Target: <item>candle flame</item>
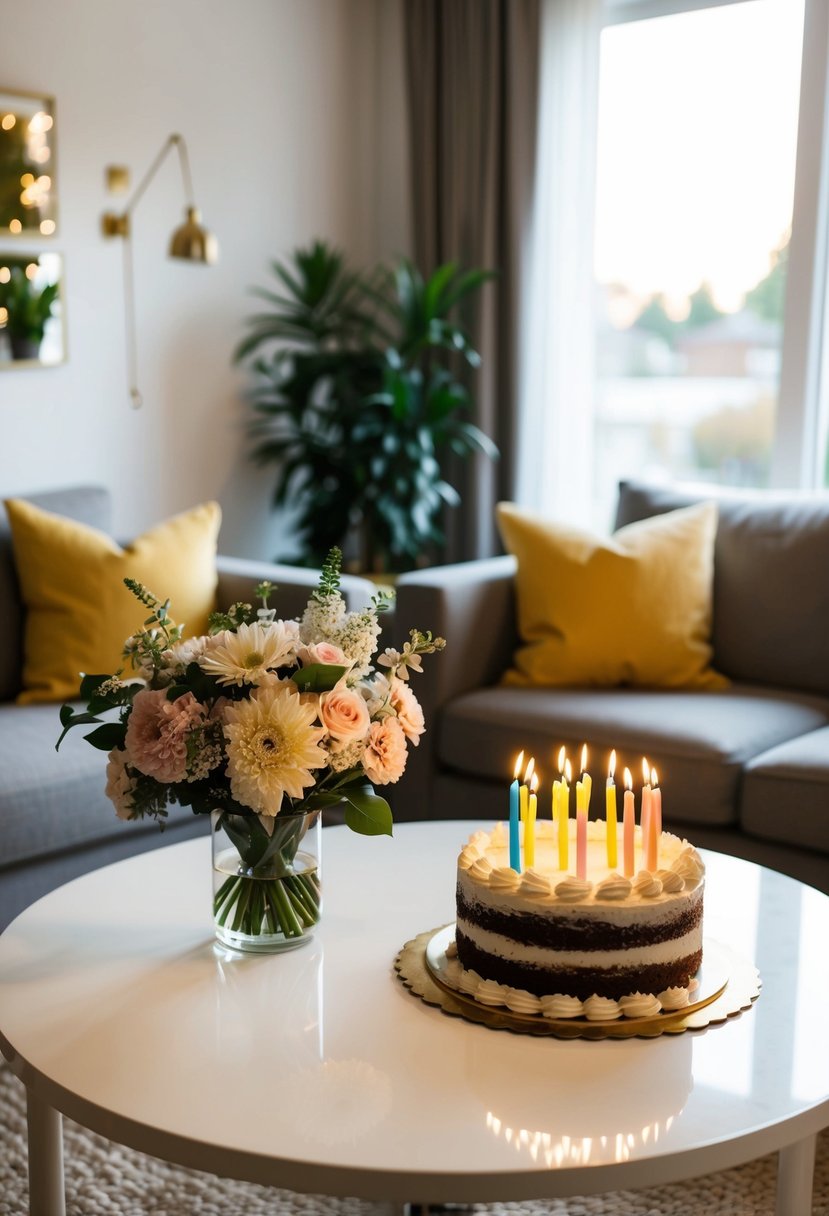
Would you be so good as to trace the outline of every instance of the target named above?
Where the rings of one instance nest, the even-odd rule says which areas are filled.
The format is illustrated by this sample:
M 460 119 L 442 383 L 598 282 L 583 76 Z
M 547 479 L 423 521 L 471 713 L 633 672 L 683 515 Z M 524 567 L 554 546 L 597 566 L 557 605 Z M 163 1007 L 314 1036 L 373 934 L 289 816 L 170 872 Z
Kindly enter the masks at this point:
M 572 772 L 571 765 L 569 759 L 565 759 L 564 772 L 565 780 L 568 785 L 572 782 Z
M 632 776 L 630 770 L 626 767 L 624 770 L 624 782 L 626 790 L 631 790 L 633 782 L 632 781 Z
M 616 760 L 616 752 L 614 748 L 611 753 L 609 764 L 609 778 L 612 782 L 615 776 Z
M 532 756 L 528 762 L 525 772 L 524 779 L 524 784 L 529 784 L 530 779 L 533 774 L 535 765 L 534 759 Z
M 647 759 L 644 756 L 642 762 L 643 779 L 645 784 L 648 784 L 650 780 L 650 770 Z
M 532 793 L 536 793 L 538 788 L 539 780 L 537 772 L 533 772 L 530 781 L 530 789 Z
M 586 742 L 583 746 L 581 754 L 581 772 L 584 773 L 587 768 L 587 762 L 588 754 Z
M 658 777 L 656 769 L 652 767 L 651 772 L 651 784 L 655 789 L 658 785 Z
M 566 756 L 566 751 L 564 745 L 561 746 L 558 756 L 558 766 L 559 772 L 563 774 L 565 770 Z
M 524 755 L 524 751 L 522 750 L 519 755 L 516 761 L 514 769 L 514 779 L 518 778 L 523 765 Z

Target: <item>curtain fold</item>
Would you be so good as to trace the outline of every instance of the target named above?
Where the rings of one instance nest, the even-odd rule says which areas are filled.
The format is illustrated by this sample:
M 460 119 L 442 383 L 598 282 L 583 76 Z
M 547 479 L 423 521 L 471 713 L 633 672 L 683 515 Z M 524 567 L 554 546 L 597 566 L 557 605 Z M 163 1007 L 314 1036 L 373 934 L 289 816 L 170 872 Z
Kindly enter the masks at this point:
M 447 468 L 448 476 L 461 492 L 461 507 L 448 513 L 446 560 L 454 561 L 489 556 L 500 551 L 493 506 L 500 499 L 517 497 L 519 348 L 521 328 L 520 302 L 527 292 L 530 223 L 536 172 L 536 138 L 539 84 L 540 0 L 405 0 L 403 8 L 413 201 L 415 262 L 426 276 L 444 262 L 456 262 L 463 268 L 495 269 L 498 278 L 483 287 L 465 321 L 482 356 L 481 367 L 468 373 L 468 384 L 476 406 L 473 420 L 496 442 L 502 455 L 498 462 L 479 456 Z

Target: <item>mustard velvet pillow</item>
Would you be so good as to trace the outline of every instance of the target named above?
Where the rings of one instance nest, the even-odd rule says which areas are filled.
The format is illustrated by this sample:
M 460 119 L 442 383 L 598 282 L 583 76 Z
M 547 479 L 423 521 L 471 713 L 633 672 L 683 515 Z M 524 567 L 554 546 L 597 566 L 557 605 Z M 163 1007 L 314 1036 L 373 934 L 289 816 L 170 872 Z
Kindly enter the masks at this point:
M 156 525 L 124 549 L 103 532 L 39 508 L 24 500 L 6 500 L 17 571 L 26 612 L 24 640 L 23 690 L 17 699 L 21 704 L 77 699 L 80 673 L 101 674 L 129 668 L 121 657 L 124 642 L 147 618 L 147 610 L 124 586 L 123 577 L 134 577 L 162 599 L 171 598 L 171 617 L 185 626 L 185 637 L 206 633 L 209 613 L 214 609 L 217 583 L 216 552 L 221 513 L 217 503 L 207 503 Z
M 571 687 L 649 686 L 659 688 L 709 689 L 727 686 L 728 681 L 710 666 L 713 560 L 718 511 L 715 502 L 705 502 L 625 526 L 607 539 L 577 529 L 553 523 L 506 502 L 497 506 L 497 520 L 505 546 L 518 562 L 516 585 L 519 635 L 524 644 L 515 653 L 515 669 L 505 673 L 504 682 L 513 685 Z

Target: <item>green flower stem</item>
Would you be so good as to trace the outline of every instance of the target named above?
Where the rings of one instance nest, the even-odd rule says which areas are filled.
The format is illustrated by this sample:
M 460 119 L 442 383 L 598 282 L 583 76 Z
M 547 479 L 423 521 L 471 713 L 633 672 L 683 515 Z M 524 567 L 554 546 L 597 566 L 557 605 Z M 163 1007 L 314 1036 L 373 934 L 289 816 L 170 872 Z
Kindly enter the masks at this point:
M 294 877 L 283 880 L 288 893 L 306 925 L 313 925 L 319 918 L 319 908 L 317 900 L 311 897 L 301 878 Z
M 234 906 L 240 893 L 242 878 L 234 877 L 227 880 L 222 886 L 214 899 L 214 916 L 218 924 L 223 927 L 229 913 Z
M 278 905 L 285 935 L 293 937 L 302 935 L 303 928 L 286 893 L 282 880 L 276 880 L 268 885 L 268 890 L 274 901 Z

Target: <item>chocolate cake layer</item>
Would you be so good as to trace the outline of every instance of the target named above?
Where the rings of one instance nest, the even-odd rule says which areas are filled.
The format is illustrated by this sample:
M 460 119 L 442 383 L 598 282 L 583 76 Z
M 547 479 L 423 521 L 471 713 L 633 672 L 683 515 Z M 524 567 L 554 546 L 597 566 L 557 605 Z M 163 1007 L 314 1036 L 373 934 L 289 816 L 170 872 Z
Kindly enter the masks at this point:
M 458 958 L 464 969 L 476 971 L 479 975 L 514 988 L 527 990 L 537 996 L 553 995 L 559 993 L 576 996 L 584 1000 L 594 994 L 615 999 L 637 992 L 658 993 L 670 987 L 686 987 L 701 965 L 702 949 L 666 963 L 639 965 L 628 968 L 619 965 L 605 968 L 540 967 L 499 957 L 481 949 L 458 929 L 456 936 Z
M 490 907 L 482 903 L 468 900 L 458 884 L 457 895 L 457 918 L 473 923 L 481 929 L 504 936 L 522 944 L 563 950 L 602 951 L 651 946 L 654 942 L 673 940 L 683 937 L 701 923 L 703 910 L 702 900 L 678 909 L 675 915 L 654 925 L 641 923 L 622 925 L 597 920 L 552 918 L 545 919 L 534 913 L 524 913 Z

